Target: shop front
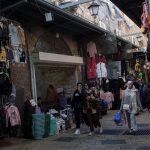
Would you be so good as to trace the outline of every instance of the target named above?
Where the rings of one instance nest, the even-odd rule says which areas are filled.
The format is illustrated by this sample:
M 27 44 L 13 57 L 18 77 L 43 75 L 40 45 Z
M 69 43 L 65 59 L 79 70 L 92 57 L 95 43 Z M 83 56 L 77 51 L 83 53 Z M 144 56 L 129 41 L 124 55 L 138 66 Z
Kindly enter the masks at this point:
M 46 23 L 43 13 L 42 15 L 35 4 L 32 0 L 27 3 L 21 7 L 23 9 L 17 9 L 14 13 L 12 18 L 13 18 L 23 25 L 25 33 L 25 48 L 23 48 L 22 55 L 26 54 L 26 58 L 21 58 L 16 57 L 16 51 L 13 51 L 15 54 L 16 63 L 10 65 L 11 77 L 12 81 L 16 86 L 16 104 L 21 111 L 22 124 L 24 136 L 31 139 L 36 132 L 40 133 L 46 132 L 44 122 L 44 118 L 48 123 L 51 115 L 47 114 L 43 114 L 43 112 L 37 110 L 36 103 L 39 99 L 43 102 L 47 101 L 47 95 L 48 87 L 52 86 L 55 93 L 54 97 L 59 96 L 62 98 L 70 99 L 78 81 L 82 81 L 83 77 L 82 67 L 86 60 L 90 60 L 88 61 L 94 60 L 94 68 L 89 64 L 89 79 L 93 78 L 90 73 L 94 69 L 94 78 L 96 79 L 96 61 L 92 58 L 88 57 L 86 59 L 84 55 L 87 51 L 87 48 L 83 48 L 84 43 L 87 46 L 88 42 L 92 41 L 91 46 L 93 44 L 93 40 L 98 49 L 98 69 L 100 81 L 104 77 L 104 82 L 108 81 L 106 73 L 102 74 L 101 71 L 101 63 L 104 67 L 105 73 L 106 71 L 107 62 L 104 59 L 107 54 L 100 51 L 102 48 L 104 52 L 108 52 L 112 51 L 112 43 L 115 43 L 118 38 L 115 38 L 115 42 L 110 43 L 111 39 L 109 37 L 104 40 L 100 39 L 98 42 L 94 40 L 94 36 L 100 36 L 100 38 L 105 35 L 110 33 L 84 20 L 83 19 L 64 11 L 52 5 L 45 2 L 46 1 L 36 0 L 41 10 L 46 13 L 47 12 L 52 11 L 54 20 Z M 7 7 L 15 2 L 7 2 L 3 0 L 3 6 Z M 33 129 L 32 120 L 38 125 Z M 55 127 L 55 131 L 56 129 L 56 120 L 51 122 Z M 89 51 L 94 58 L 92 48 L 89 48 Z M 63 120 L 60 121 L 61 118 L 59 118 L 58 125 L 61 121 L 61 125 L 64 124 Z M 82 41 L 83 37 L 89 40 L 87 42 Z M 51 112 L 49 107 L 45 112 Z M 127 42 L 121 39 L 120 40 L 122 43 Z M 98 46 L 97 43 L 101 43 L 102 45 Z M 45 115 L 49 115 L 47 120 Z M 62 93 L 65 95 L 58 95 Z M 60 111 L 59 116 L 62 115 Z M 104 45 L 105 49 L 101 46 Z M 41 129 L 37 128 L 41 126 Z M 111 35 L 114 37 L 116 35 Z M 21 17 L 24 16 L 24 19 Z M 109 45 L 109 48 L 106 46 Z M 104 43 L 106 39 L 107 41 Z M 87 79 L 85 76 L 85 80 Z M 50 127 L 48 124 L 48 128 Z M 34 133 L 31 131 L 35 131 Z M 56 130 L 58 131 L 61 129 Z

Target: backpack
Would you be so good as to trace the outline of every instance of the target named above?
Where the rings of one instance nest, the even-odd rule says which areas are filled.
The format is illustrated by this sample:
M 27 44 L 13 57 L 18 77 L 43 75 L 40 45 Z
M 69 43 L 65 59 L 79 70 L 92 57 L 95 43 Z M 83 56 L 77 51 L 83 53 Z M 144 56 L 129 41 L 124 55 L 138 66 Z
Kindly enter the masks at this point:
M 121 112 L 117 112 L 114 116 L 114 119 L 113 119 L 115 123 L 120 123 L 122 119 L 122 113 Z

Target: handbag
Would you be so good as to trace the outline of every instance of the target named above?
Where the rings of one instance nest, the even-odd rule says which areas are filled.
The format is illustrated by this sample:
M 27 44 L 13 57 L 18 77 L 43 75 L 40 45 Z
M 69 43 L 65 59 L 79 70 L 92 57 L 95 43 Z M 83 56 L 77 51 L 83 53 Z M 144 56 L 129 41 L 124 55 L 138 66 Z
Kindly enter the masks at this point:
M 129 110 L 130 109 L 130 105 L 128 104 L 123 104 L 123 110 Z

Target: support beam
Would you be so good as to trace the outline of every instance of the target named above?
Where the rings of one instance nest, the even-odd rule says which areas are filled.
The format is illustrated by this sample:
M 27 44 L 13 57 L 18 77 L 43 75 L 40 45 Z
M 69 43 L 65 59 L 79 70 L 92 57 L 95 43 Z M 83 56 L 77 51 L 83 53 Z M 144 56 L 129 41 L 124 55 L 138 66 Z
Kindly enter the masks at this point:
M 0 13 L 3 13 L 9 10 L 22 5 L 28 2 L 28 0 L 22 0 L 18 2 L 7 7 L 0 10 Z

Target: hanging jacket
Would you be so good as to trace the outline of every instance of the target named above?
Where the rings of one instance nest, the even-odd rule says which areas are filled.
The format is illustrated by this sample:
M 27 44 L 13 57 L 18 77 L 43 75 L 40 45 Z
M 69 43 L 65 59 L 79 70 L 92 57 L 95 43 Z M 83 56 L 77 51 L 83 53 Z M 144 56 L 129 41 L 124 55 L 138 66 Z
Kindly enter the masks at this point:
M 1 61 L 5 62 L 6 60 L 6 51 L 4 47 L 2 46 L 1 45 L 0 52 L 0 61 Z
M 107 77 L 107 71 L 106 67 L 104 63 L 98 63 L 96 66 L 97 79 L 98 78 L 103 78 Z
M 89 42 L 87 45 L 87 52 L 88 52 L 90 57 L 94 57 L 95 59 L 95 55 L 97 54 L 97 51 L 96 46 L 94 42 Z
M 10 44 L 11 46 L 18 47 L 20 43 L 17 29 L 15 25 L 11 23 L 10 25 L 9 23 L 9 32 Z
M 8 106 L 10 105 L 7 106 L 7 105 L 3 108 L 5 109 L 6 117 L 6 127 L 8 127 L 9 120 L 10 122 L 11 127 L 12 126 L 21 125 L 21 121 L 19 111 L 17 107 L 13 105 Z
M 23 28 L 21 26 L 17 26 L 18 35 L 20 44 L 23 45 L 25 45 L 25 36 Z
M 141 16 L 141 20 L 142 26 L 146 29 L 148 29 L 148 7 L 146 3 L 143 3 L 143 12 Z
M 88 59 L 87 68 L 87 79 L 92 79 L 96 78 L 96 62 L 95 58 L 90 58 Z

